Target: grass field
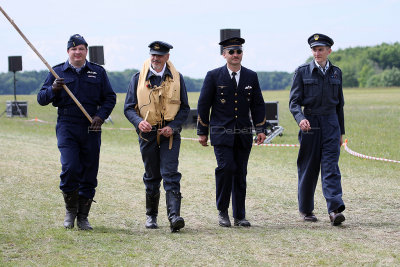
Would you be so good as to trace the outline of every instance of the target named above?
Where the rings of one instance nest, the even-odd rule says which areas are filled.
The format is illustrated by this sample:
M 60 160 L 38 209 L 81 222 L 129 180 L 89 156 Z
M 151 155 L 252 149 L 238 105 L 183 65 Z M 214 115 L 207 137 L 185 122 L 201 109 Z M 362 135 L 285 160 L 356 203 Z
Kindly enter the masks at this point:
M 51 106 L 42 107 L 37 104 L 35 96 L 18 96 L 18 100 L 28 100 L 29 118 L 0 117 L 0 266 L 125 266 L 130 265 L 151 266 L 155 265 L 212 266 L 300 266 L 339 265 L 400 266 L 400 164 L 361 159 L 342 151 L 340 162 L 344 195 L 346 221 L 341 227 L 330 226 L 320 184 L 317 188 L 315 200 L 317 223 L 304 223 L 299 220 L 297 208 L 297 181 L 296 162 L 298 147 L 253 147 L 248 168 L 247 217 L 254 227 L 247 229 L 234 227 L 227 229 L 218 226 L 215 199 L 214 171 L 216 163 L 212 147 L 204 148 L 194 141 L 181 141 L 180 170 L 183 176 L 181 184 L 183 198 L 181 213 L 187 225 L 179 234 L 170 234 L 165 205 L 165 194 L 161 196 L 158 231 L 144 229 L 145 213 L 145 198 L 142 180 L 143 168 L 136 132 L 119 128 L 131 128 L 122 111 L 125 95 L 120 94 L 112 116 L 114 124 L 104 125 L 97 193 L 89 218 L 94 230 L 89 232 L 66 230 L 62 227 L 64 208 L 62 196 L 58 188 L 60 165 L 55 133 L 56 110 Z M 346 138 L 351 149 L 362 154 L 400 160 L 400 88 L 345 90 Z M 273 143 L 296 144 L 298 127 L 288 110 L 288 91 L 269 91 L 264 93 L 265 101 L 279 101 L 279 121 L 285 129 L 283 136 L 274 139 Z M 186 129 L 181 133 L 185 137 L 196 137 L 195 129 Z M 196 107 L 198 94 L 189 94 L 191 107 Z M 1 109 L 5 108 L 5 100 L 12 100 L 14 96 L 0 96 Z M 36 118 L 50 123 L 31 122 Z

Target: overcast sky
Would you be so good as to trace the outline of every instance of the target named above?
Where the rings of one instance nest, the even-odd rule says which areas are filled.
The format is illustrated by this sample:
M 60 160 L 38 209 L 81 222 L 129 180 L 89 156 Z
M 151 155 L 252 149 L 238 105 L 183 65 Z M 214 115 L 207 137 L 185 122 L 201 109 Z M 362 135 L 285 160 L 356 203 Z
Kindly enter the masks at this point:
M 182 74 L 194 78 L 204 78 L 207 71 L 225 64 L 219 53 L 220 29 L 240 29 L 242 38 L 246 40 L 244 47 L 243 65 L 256 71 L 283 71 L 292 72 L 311 55 L 307 40 L 310 35 L 317 32 L 329 35 L 335 42 L 333 50 L 359 46 L 372 46 L 377 44 L 398 42 L 400 38 L 400 0 L 338 0 L 334 1 L 298 0 L 251 0 L 229 1 L 207 0 L 194 1 L 188 0 L 171 0 L 167 1 L 151 0 L 88 0 L 84 1 L 44 0 L 0 0 L 0 5 L 47 61 L 52 66 L 65 61 L 67 57 L 66 49 L 67 41 L 72 34 L 78 33 L 84 36 L 89 45 L 104 45 L 105 68 L 110 71 L 119 71 L 131 68 L 140 69 L 142 64 L 148 57 L 148 44 L 155 40 L 166 41 L 174 46 L 170 53 L 170 59 Z M 22 55 L 23 70 L 45 70 L 45 66 L 4 16 L 0 13 L 0 72 L 8 72 L 8 56 Z

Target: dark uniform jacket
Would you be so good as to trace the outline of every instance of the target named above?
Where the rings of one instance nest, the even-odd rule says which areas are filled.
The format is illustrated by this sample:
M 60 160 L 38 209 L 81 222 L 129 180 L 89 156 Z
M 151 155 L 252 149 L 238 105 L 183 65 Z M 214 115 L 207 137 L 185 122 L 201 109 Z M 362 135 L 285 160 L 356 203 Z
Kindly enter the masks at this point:
M 63 79 L 66 85 L 86 110 L 91 117 L 97 116 L 104 120 L 108 118 L 116 103 L 116 95 L 112 88 L 104 68 L 94 63 L 88 61 L 78 74 L 75 69 L 67 61 L 53 67 L 54 71 Z M 50 72 L 37 96 L 37 100 L 40 105 L 46 105 L 51 103 L 58 108 L 58 121 L 66 121 L 78 123 L 91 124 L 85 116 L 65 90 L 62 90 L 56 94 L 52 90 L 52 85 L 55 78 Z
M 266 128 L 265 105 L 256 72 L 241 66 L 239 83 L 236 91 L 234 85 L 226 65 L 210 71 L 206 75 L 198 102 L 198 112 L 197 135 L 206 135 L 210 132 L 211 145 L 223 145 L 233 147 L 235 135 L 239 135 L 245 148 L 252 145 L 252 120 L 257 133 L 264 132 Z M 211 109 L 211 117 L 210 114 L 210 107 Z M 251 119 L 249 112 L 251 112 Z
M 344 111 L 343 113 L 344 100 L 342 86 L 342 73 L 340 69 L 330 63 L 330 65 L 325 75 L 318 68 L 314 60 L 310 62 L 302 65 L 295 71 L 292 88 L 290 94 L 289 108 L 295 119 L 298 124 L 309 115 L 322 115 L 337 114 L 340 127 L 341 134 L 345 135 L 344 120 Z M 304 107 L 303 111 L 301 107 Z
M 140 72 L 137 72 L 132 78 L 128 87 L 124 108 L 124 113 L 128 120 L 133 124 L 138 132 L 138 125 L 143 119 L 136 110 L 136 107 L 138 103 L 137 96 L 137 89 Z M 165 126 L 170 126 L 174 132 L 180 132 L 183 124 L 186 120 L 188 116 L 190 109 L 188 102 L 187 92 L 183 77 L 180 73 L 180 99 L 181 103 L 180 108 L 173 121 L 165 122 Z M 150 71 L 148 71 L 146 79 L 151 81 L 151 84 L 160 85 L 162 81 L 156 82 L 152 79 L 157 79 L 157 76 Z M 162 80 L 168 75 L 173 78 L 171 71 L 166 67 Z

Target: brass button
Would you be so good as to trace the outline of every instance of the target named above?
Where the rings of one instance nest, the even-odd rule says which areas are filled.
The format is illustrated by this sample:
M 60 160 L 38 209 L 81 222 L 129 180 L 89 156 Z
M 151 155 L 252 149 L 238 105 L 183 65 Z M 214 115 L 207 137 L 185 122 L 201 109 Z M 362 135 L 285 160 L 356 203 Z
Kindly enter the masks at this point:
M 250 95 L 250 93 L 247 94 Z
M 235 104 L 236 103 L 239 101 L 235 100 Z
M 235 108 L 235 112 L 236 111 L 239 109 Z
M 223 95 L 223 92 L 221 92 L 221 95 Z
M 236 118 L 239 116 L 235 115 L 235 119 Z
M 235 93 L 235 96 L 237 96 L 237 93 Z

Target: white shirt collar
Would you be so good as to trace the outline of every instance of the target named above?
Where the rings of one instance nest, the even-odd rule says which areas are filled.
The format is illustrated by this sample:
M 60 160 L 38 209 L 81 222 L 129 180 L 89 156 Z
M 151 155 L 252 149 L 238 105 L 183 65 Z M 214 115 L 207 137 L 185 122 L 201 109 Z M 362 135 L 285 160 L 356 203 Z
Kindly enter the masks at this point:
M 241 67 L 240 70 L 236 72 L 236 76 L 235 77 L 237 84 L 239 84 L 239 79 L 240 77 Z M 228 68 L 228 65 L 227 68 L 231 78 L 232 78 L 232 73 L 233 71 Z
M 328 69 L 330 65 L 329 60 L 327 60 L 327 62 L 324 68 L 321 68 L 323 67 L 319 65 L 316 60 L 314 60 L 317 67 L 325 74 L 325 73 Z
M 150 70 L 154 75 L 158 76 L 163 77 L 164 71 L 165 73 L 166 64 L 164 64 L 164 66 L 161 72 L 159 72 L 159 73 L 154 70 L 151 65 L 150 63 Z

